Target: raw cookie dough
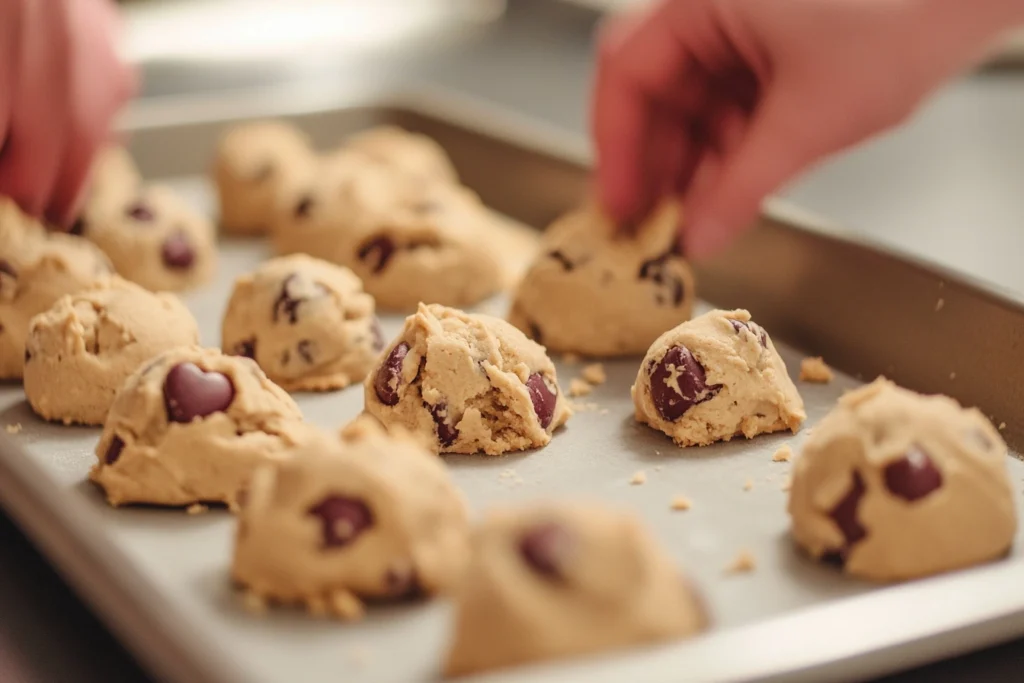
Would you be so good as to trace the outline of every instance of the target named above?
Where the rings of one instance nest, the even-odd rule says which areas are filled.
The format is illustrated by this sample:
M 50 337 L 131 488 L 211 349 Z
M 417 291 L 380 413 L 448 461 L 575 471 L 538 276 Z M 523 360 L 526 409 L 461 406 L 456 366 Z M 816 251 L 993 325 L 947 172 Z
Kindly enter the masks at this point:
M 544 446 L 550 441 L 552 432 L 572 414 L 558 387 L 555 368 L 543 349 L 505 321 L 487 315 L 472 315 L 441 306 L 421 304 L 417 313 L 407 318 L 402 333 L 380 357 L 379 366 L 365 379 L 365 410 L 384 424 L 403 426 L 431 442 L 436 452 L 492 455 Z
M 223 355 L 216 349 L 189 347 L 170 350 L 137 369 L 120 389 L 109 412 L 96 452 L 98 460 L 89 477 L 103 488 L 111 505 L 138 503 L 178 506 L 221 501 L 234 510 L 238 493 L 256 467 L 283 459 L 306 431 L 299 409 L 288 394 L 272 383 L 251 359 Z
M 217 190 L 220 210 L 220 226 L 225 233 L 254 235 L 269 232 L 270 221 L 278 203 L 278 193 L 291 177 L 313 162 L 313 156 L 307 136 L 294 126 L 278 121 L 262 121 L 235 126 L 227 131 L 218 144 L 213 169 L 213 179 Z
M 491 511 L 472 537 L 472 557 L 456 594 L 455 634 L 445 667 L 446 674 L 455 676 L 542 660 L 594 653 L 693 636 L 709 623 L 699 595 L 634 515 L 601 506 L 559 503 L 536 507 Z
M 112 271 L 109 260 L 95 245 L 74 236 L 47 232 L 38 225 L 13 215 L 0 217 L 0 379 L 18 379 L 22 377 L 26 353 L 26 338 L 32 318 L 48 309 L 61 297 L 78 291 L 109 275 Z
M 977 408 L 965 409 L 949 397 L 919 395 L 881 379 L 841 397 L 838 406 L 815 427 L 795 464 L 789 504 L 795 540 L 814 557 L 842 564 L 848 574 L 877 581 L 905 580 L 970 566 L 1004 556 L 1010 550 L 1016 530 L 1015 492 L 1006 467 L 1007 447 L 996 430 Z
M 306 183 L 286 193 L 283 208 L 278 213 L 280 221 L 272 233 L 276 250 L 281 254 L 304 253 L 352 268 L 382 310 L 409 311 L 420 302 L 459 306 L 474 304 L 498 291 L 507 281 L 498 246 L 489 236 L 493 231 L 490 215 L 472 192 L 451 184 L 425 182 L 352 152 L 322 160 Z
M 384 341 L 374 314 L 374 298 L 362 291 L 362 283 L 349 269 L 297 253 L 267 261 L 254 272 L 237 279 L 222 325 L 222 348 L 227 353 L 247 356 L 257 361 L 271 380 L 290 391 L 316 391 L 338 389 L 363 380 L 375 363 Z
M 112 191 L 93 196 L 75 227 L 79 233 L 96 244 L 107 254 L 120 275 L 153 291 L 178 291 L 205 284 L 214 274 L 217 255 L 213 225 L 205 217 L 189 208 L 180 197 L 168 187 L 153 185 L 123 192 Z
M 461 575 L 468 556 L 468 520 L 466 508 L 443 463 L 410 439 L 386 435 L 381 428 L 364 421 L 346 431 L 343 439 L 316 431 L 285 462 L 256 471 L 239 513 L 232 573 L 233 579 L 259 599 L 283 603 L 304 603 L 311 612 L 352 619 L 363 615 L 362 599 L 395 600 L 431 595 L 449 590 Z
M 680 215 L 676 202 L 667 202 L 631 235 L 624 234 L 600 209 L 591 206 L 575 211 L 555 222 L 544 235 L 541 253 L 518 286 L 508 320 L 550 351 L 579 353 L 591 356 L 617 356 L 644 353 L 659 335 L 690 318 L 695 298 L 694 278 L 689 266 L 679 253 L 676 239 Z
M 116 276 L 112 276 L 88 289 L 62 298 L 51 308 L 32 319 L 26 345 L 24 379 L 24 390 L 32 409 L 46 420 L 101 426 L 117 392 L 131 373 L 148 360 L 171 348 L 199 344 L 199 331 L 194 317 L 177 297 L 169 293 L 155 294 Z
M 457 174 L 446 152 L 435 140 L 425 135 L 410 132 L 396 126 L 382 125 L 359 133 L 346 140 L 343 150 L 356 151 L 366 155 L 375 161 L 391 166 L 417 179 L 438 182 L 458 183 Z
M 122 147 L 115 145 L 108 145 L 98 153 L 91 169 L 89 192 L 90 201 L 95 197 L 112 194 L 121 195 L 134 193 L 142 183 L 142 178 L 130 154 Z
M 803 402 L 770 338 L 764 330 L 751 320 L 746 310 L 727 311 L 715 310 L 682 324 L 660 336 L 647 352 L 632 390 L 637 420 L 667 434 L 680 446 L 706 445 L 740 435 L 750 438 L 760 434 L 789 429 L 795 432 L 806 418 Z

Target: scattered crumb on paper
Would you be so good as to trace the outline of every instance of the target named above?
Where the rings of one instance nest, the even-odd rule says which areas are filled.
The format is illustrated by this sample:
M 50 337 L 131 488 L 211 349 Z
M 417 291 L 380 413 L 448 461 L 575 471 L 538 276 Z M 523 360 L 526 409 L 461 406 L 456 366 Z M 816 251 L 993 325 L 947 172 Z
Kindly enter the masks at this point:
M 954 371 L 955 372 L 951 372 L 949 376 L 950 380 L 955 380 L 956 376 L 956 372 Z
M 21 423 L 15 423 L 11 424 L 7 424 L 5 427 L 6 432 L 9 434 L 18 434 L 22 429 Z
M 599 415 L 607 415 L 610 413 L 609 409 L 603 409 L 599 410 Z
M 503 480 L 507 481 L 513 485 L 518 485 L 524 483 L 524 481 L 520 475 L 513 469 L 505 469 L 500 473 L 499 478 Z
M 579 355 L 572 353 L 567 353 L 562 356 L 563 362 L 570 365 L 574 365 L 580 363 L 581 359 Z
M 195 503 L 186 508 L 186 513 L 190 515 L 194 515 L 201 514 L 207 512 L 209 508 L 207 506 L 200 503 Z
M 588 395 L 592 390 L 591 384 L 578 378 L 574 378 L 570 380 L 569 395 L 572 397 L 579 397 Z
M 1003 430 L 1006 428 L 1006 423 L 1004 422 L 1000 422 L 1000 423 L 998 426 L 998 430 L 1002 431 Z
M 662 466 L 660 465 L 654 467 L 654 471 L 659 472 L 662 470 Z
M 670 504 L 670 509 L 676 511 L 684 511 L 689 510 L 692 506 L 692 501 L 684 495 L 677 495 L 672 500 Z
M 789 444 L 784 444 L 775 451 L 772 457 L 772 462 L 789 462 L 793 456 L 793 451 Z
M 753 572 L 756 568 L 756 560 L 752 553 L 747 550 L 741 550 L 729 565 L 725 569 L 725 574 L 736 574 Z
M 824 361 L 822 357 L 806 357 L 801 362 L 799 379 L 804 382 L 817 383 L 830 383 L 834 377 L 832 370 Z
M 747 479 L 743 485 L 743 489 L 744 491 L 748 491 L 752 490 L 754 484 L 752 479 Z
M 587 412 L 594 412 L 598 411 L 600 407 L 598 403 L 583 401 L 572 401 L 570 404 L 573 411 L 578 413 Z
M 935 307 L 935 312 L 938 312 L 942 310 L 945 304 L 945 302 L 943 298 L 939 298 L 936 302 Z
M 251 614 L 256 615 L 263 615 L 267 610 L 267 603 L 264 598 L 250 591 L 246 591 L 242 596 L 242 603 L 245 610 Z
M 647 478 L 646 474 L 644 470 L 637 470 L 632 476 L 630 480 L 630 485 L 641 485 L 646 483 Z
M 605 383 L 607 376 L 604 367 L 602 363 L 595 363 L 585 366 L 582 370 L 581 375 L 583 379 L 593 385 L 599 385 Z

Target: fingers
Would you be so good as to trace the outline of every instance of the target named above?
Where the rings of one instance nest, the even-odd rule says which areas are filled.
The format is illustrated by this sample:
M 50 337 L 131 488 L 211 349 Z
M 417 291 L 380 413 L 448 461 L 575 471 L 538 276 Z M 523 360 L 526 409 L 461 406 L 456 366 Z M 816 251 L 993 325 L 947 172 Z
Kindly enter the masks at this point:
M 20 12 L 21 4 L 16 2 L 0 2 L 0 156 L 2 156 L 5 141 L 9 132 L 13 106 L 13 95 L 20 42 L 19 37 L 19 29 L 21 21 Z

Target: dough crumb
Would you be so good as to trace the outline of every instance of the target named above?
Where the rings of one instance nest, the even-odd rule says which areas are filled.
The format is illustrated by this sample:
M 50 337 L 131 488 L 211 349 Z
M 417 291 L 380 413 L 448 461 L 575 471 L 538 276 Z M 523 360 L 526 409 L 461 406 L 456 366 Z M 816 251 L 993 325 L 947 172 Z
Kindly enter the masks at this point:
M 639 470 L 635 472 L 630 480 L 630 485 L 641 485 L 645 483 L 647 479 L 646 474 L 644 470 Z
M 266 613 L 267 609 L 267 603 L 264 598 L 250 591 L 246 591 L 242 597 L 242 603 L 245 610 L 251 614 L 256 615 L 262 615 Z
M 794 454 L 789 444 L 784 444 L 775 451 L 772 457 L 772 462 L 789 462 Z
M 654 471 L 659 472 L 663 469 L 663 466 L 659 465 L 654 467 Z
M 505 479 L 515 478 L 518 476 L 514 469 L 505 469 L 499 474 L 500 478 Z
M 196 515 L 201 514 L 207 512 L 209 508 L 205 505 L 200 503 L 195 503 L 186 508 L 187 514 L 192 515 Z
M 955 380 L 956 378 L 956 373 L 955 371 L 950 373 L 949 378 L 951 380 Z
M 575 412 L 597 412 L 600 406 L 596 403 L 583 401 L 574 401 L 570 403 L 571 409 Z
M 801 362 L 799 379 L 804 382 L 815 383 L 830 383 L 834 377 L 832 370 L 824 361 L 822 357 L 806 357 Z
M 581 360 L 580 356 L 574 353 L 567 353 L 562 356 L 562 361 L 569 365 L 573 365 L 580 364 Z
M 11 435 L 20 433 L 22 431 L 22 427 L 21 423 L 12 423 L 14 424 L 9 424 L 5 426 L 6 433 Z
M 754 485 L 753 480 L 749 479 L 748 478 L 744 484 L 743 489 L 744 491 L 748 491 L 752 490 L 753 486 Z
M 1000 423 L 998 426 L 998 430 L 1002 431 L 1003 430 L 1006 428 L 1006 423 L 1004 422 L 1000 422 Z
M 683 495 L 678 495 L 673 498 L 670 505 L 670 509 L 674 511 L 684 511 L 689 510 L 692 506 L 692 501 L 687 497 Z
M 569 392 L 568 392 L 571 397 L 579 397 L 588 395 L 592 390 L 592 386 L 588 383 L 578 378 L 573 378 L 570 382 Z
M 751 552 L 747 550 L 741 550 L 731 563 L 725 569 L 725 574 L 736 574 L 753 572 L 756 568 L 756 562 L 755 558 Z
M 363 603 L 350 592 L 340 590 L 331 594 L 328 598 L 329 607 L 332 614 L 344 620 L 356 620 L 360 619 L 364 616 L 365 610 Z
M 943 298 L 939 298 L 936 303 L 935 306 L 935 312 L 938 312 L 942 310 L 945 304 L 945 302 Z
M 602 363 L 594 363 L 584 367 L 581 374 L 582 378 L 587 382 L 593 385 L 599 385 L 605 383 L 607 379 L 607 376 L 604 367 Z
M 607 409 L 602 409 L 599 411 L 599 415 L 608 415 L 610 411 Z

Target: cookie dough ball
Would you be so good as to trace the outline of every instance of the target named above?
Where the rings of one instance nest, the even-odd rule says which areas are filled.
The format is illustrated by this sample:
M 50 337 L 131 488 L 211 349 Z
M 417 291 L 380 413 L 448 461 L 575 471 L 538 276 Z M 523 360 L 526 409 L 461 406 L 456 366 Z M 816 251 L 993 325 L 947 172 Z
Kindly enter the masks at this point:
M 26 343 L 30 322 L 35 316 L 49 309 L 60 297 L 80 291 L 109 276 L 112 272 L 109 260 L 96 246 L 80 238 L 63 234 L 49 234 L 41 230 L 31 229 L 18 235 L 11 234 L 0 241 L 0 379 L 18 379 L 22 377 L 24 365 L 27 358 Z
M 842 565 L 847 573 L 878 582 L 911 579 L 979 564 L 1007 554 L 1016 532 L 1015 492 L 1006 467 L 1007 447 L 1000 435 L 977 409 L 965 409 L 949 397 L 919 395 L 881 379 L 842 397 L 837 407 L 816 426 L 795 466 L 788 507 L 796 541 L 814 557 Z
M 635 516 L 595 505 L 561 503 L 532 508 L 497 510 L 489 514 L 472 536 L 471 559 L 456 596 L 455 634 L 446 663 L 446 674 L 455 676 L 542 660 L 594 653 L 693 636 L 705 628 L 708 621 L 698 594 Z
M 86 290 L 62 298 L 50 309 L 32 319 L 26 344 L 24 382 L 26 396 L 33 410 L 43 418 L 68 424 L 101 425 L 118 391 L 130 374 L 146 361 L 169 349 L 199 344 L 199 331 L 194 317 L 177 297 L 169 293 L 155 294 L 115 276 Z
M 294 451 L 290 460 L 256 471 L 240 513 L 231 576 L 256 597 L 282 603 L 302 603 L 313 613 L 329 613 L 349 620 L 363 615 L 362 599 L 397 600 L 431 595 L 449 590 L 460 577 L 468 555 L 468 525 L 466 509 L 443 464 L 411 440 L 385 434 L 383 430 L 363 421 L 357 429 L 348 429 L 344 440 L 318 432 Z
M 471 191 L 444 183 L 427 183 L 352 153 L 322 161 L 320 170 L 303 189 L 292 192 L 279 214 L 282 222 L 274 229 L 274 244 L 279 253 L 306 253 L 353 269 L 381 309 L 403 311 L 413 310 L 420 301 L 455 306 L 471 305 L 497 292 L 507 282 L 499 250 L 489 236 L 492 229 L 487 211 Z
M 89 193 L 90 199 L 104 195 L 133 195 L 142 183 L 142 178 L 132 158 L 125 148 L 115 145 L 108 145 L 98 153 L 92 167 L 90 181 Z
M 235 509 L 238 492 L 258 466 L 284 459 L 305 432 L 300 411 L 288 394 L 271 382 L 251 359 L 223 355 L 215 349 L 191 347 L 170 350 L 138 368 L 119 390 L 109 411 L 96 452 L 98 460 L 89 477 L 103 488 L 111 505 L 134 503 L 180 506 L 208 502 L 222 502 Z
M 343 149 L 363 153 L 377 162 L 391 166 L 419 180 L 427 180 L 433 182 L 458 183 L 458 178 L 454 166 L 444 149 L 433 139 L 425 135 L 411 132 L 396 126 L 385 125 L 369 129 L 353 136 L 346 141 Z
M 194 211 L 171 189 L 161 186 L 146 186 L 137 193 L 113 193 L 96 197 L 89 204 L 78 225 L 81 234 L 96 244 L 107 254 L 120 275 L 152 291 L 178 291 L 191 288 L 207 282 L 214 273 L 217 256 L 213 226 L 205 217 Z
M 269 231 L 269 221 L 276 208 L 279 191 L 289 178 L 306 166 L 314 163 L 308 137 L 292 125 L 277 121 L 263 121 L 232 127 L 221 139 L 218 145 L 214 162 L 213 175 L 220 205 L 220 226 L 225 233 L 252 235 L 263 234 Z
M 381 357 L 378 366 L 365 380 L 365 410 L 386 425 L 401 425 L 432 443 L 436 452 L 492 455 L 544 446 L 550 441 L 552 432 L 569 418 L 571 411 L 558 386 L 555 368 L 541 347 L 503 320 L 485 315 L 472 315 L 441 306 L 421 304 L 417 313 L 407 318 L 403 331 Z
M 364 292 L 360 280 L 346 268 L 303 255 L 290 255 L 265 262 L 254 273 L 240 277 L 236 282 L 222 325 L 222 347 L 225 352 L 254 358 L 273 381 L 289 391 L 317 391 L 338 389 L 363 380 L 373 366 L 384 343 L 374 312 L 374 299 Z
M 803 402 L 768 334 L 752 320 L 746 310 L 726 311 L 715 310 L 684 323 L 660 336 L 646 354 L 632 390 L 637 420 L 667 434 L 680 446 L 700 446 L 742 435 L 749 439 L 759 434 L 789 429 L 795 432 L 806 418 Z
M 551 351 L 576 353 L 593 356 L 614 356 L 644 353 L 659 335 L 690 318 L 695 298 L 694 280 L 690 268 L 679 253 L 676 238 L 680 215 L 676 203 L 667 203 L 631 235 L 625 234 L 596 207 L 583 208 L 560 219 L 545 233 L 541 253 L 518 286 L 509 318 L 510 322 Z

